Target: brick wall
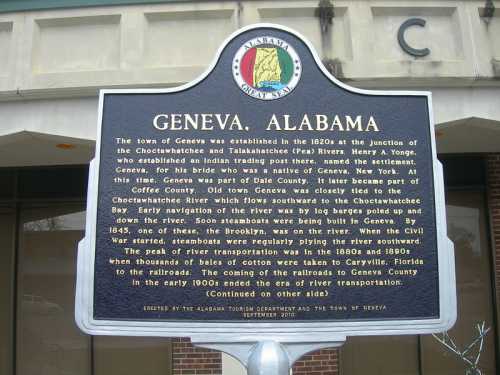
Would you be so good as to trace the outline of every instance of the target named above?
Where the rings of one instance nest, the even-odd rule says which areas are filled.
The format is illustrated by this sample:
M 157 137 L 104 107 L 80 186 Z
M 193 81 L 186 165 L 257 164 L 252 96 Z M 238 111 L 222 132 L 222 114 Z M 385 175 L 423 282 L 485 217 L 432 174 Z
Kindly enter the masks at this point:
M 222 364 L 221 353 L 207 349 L 197 348 L 193 346 L 188 338 L 176 338 L 172 340 L 172 351 L 173 375 L 222 375 Z
M 498 293 L 500 290 L 500 153 L 490 154 L 487 157 L 487 180 L 488 202 L 490 213 L 490 221 L 492 238 L 491 238 L 494 256 L 494 267 L 496 271 L 495 278 L 496 282 L 497 299 L 500 300 L 500 294 Z
M 323 349 L 301 357 L 294 365 L 293 368 L 293 375 L 338 375 L 338 350 L 334 349 Z

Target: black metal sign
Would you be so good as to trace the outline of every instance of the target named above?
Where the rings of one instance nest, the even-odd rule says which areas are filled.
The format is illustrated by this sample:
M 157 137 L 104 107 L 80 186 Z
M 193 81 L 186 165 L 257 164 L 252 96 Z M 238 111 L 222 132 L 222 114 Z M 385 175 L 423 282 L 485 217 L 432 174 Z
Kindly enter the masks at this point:
M 338 82 L 323 69 L 307 44 L 290 30 L 267 26 L 244 29 L 228 40 L 209 72 L 192 84 L 173 90 L 115 90 L 102 92 L 98 143 L 90 181 L 89 224 L 79 258 L 79 283 L 77 301 L 77 321 L 87 331 L 100 334 L 119 326 L 122 333 L 176 335 L 169 333 L 196 321 L 199 326 L 188 326 L 194 333 L 218 331 L 229 325 L 241 331 L 268 333 L 277 328 L 305 333 L 312 326 L 338 332 L 422 332 L 443 329 L 454 321 L 453 253 L 445 234 L 442 176 L 436 157 L 432 129 L 430 94 L 418 92 L 375 92 L 353 89 Z

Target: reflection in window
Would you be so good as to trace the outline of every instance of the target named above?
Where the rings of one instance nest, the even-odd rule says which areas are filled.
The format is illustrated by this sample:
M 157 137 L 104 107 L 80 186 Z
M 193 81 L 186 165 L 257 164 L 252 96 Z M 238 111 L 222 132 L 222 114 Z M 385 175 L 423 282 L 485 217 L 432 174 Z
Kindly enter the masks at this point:
M 18 322 L 19 326 L 18 341 L 18 375 L 90 375 L 90 338 L 79 331 L 74 322 L 74 305 L 76 250 L 77 243 L 83 236 L 85 213 L 80 206 L 69 205 L 52 208 L 34 208 L 26 209 L 21 212 L 21 226 L 19 247 Z
M 496 375 L 495 355 L 494 351 L 495 329 L 494 325 L 490 267 L 490 250 L 488 244 L 485 204 L 482 192 L 466 191 L 456 191 L 447 194 L 447 214 L 448 236 L 454 243 L 455 251 L 458 309 L 458 319 L 450 334 L 461 348 L 465 348 L 477 335 L 475 325 L 483 321 L 489 326 L 493 328 L 486 337 L 480 363 L 484 375 Z M 445 349 L 431 335 L 423 335 L 419 341 L 416 336 L 392 337 L 350 337 L 342 350 L 341 355 L 342 375 L 378 374 L 383 375 L 387 374 L 456 375 L 464 375 L 466 367 L 456 356 Z
M 28 222 L 23 224 L 23 232 L 38 231 L 64 231 L 73 230 L 80 231 L 84 229 L 85 223 L 85 211 L 80 211 L 82 212 L 77 212 L 53 217 L 45 218 Z
M 17 357 L 18 375 L 125 375 L 167 375 L 171 373 L 171 340 L 158 338 L 96 337 L 92 346 L 90 337 L 80 332 L 74 321 L 74 303 L 77 243 L 84 237 L 85 213 L 79 205 L 66 205 L 47 208 L 33 208 L 22 210 L 21 217 L 19 252 L 18 317 L 18 353 Z M 0 375 L 10 375 L 10 371 L 3 374 L 0 370 Z
M 459 347 L 464 348 L 477 336 L 475 325 L 486 320 L 486 325 L 493 328 L 486 337 L 480 363 L 483 374 L 492 375 L 496 373 L 494 345 L 495 335 L 495 327 L 493 327 L 493 311 L 490 266 L 490 250 L 488 246 L 485 204 L 482 192 L 460 191 L 447 193 L 447 214 L 448 236 L 453 241 L 455 248 L 455 255 L 458 305 L 457 309 L 458 319 L 450 334 L 455 340 Z M 447 375 L 464 374 L 466 368 L 462 361 L 457 358 L 429 336 L 422 336 L 422 367 L 424 375 Z
M 472 208 L 449 205 L 447 206 L 448 230 L 448 236 L 454 243 L 455 247 L 468 248 L 471 250 L 464 252 L 476 257 L 481 256 L 480 235 L 479 237 L 480 230 L 479 228 L 480 212 L 479 208 Z

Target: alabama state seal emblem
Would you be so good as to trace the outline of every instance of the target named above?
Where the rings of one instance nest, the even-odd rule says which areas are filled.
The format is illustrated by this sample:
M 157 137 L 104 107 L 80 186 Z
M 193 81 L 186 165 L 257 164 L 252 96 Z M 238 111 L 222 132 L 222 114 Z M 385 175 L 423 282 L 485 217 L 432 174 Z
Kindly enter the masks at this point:
M 301 61 L 295 49 L 288 43 L 281 39 L 269 36 L 263 36 L 249 40 L 240 47 L 233 58 L 233 76 L 239 88 L 248 95 L 261 100 L 271 100 L 280 98 L 289 94 L 296 86 L 300 79 L 302 70 Z

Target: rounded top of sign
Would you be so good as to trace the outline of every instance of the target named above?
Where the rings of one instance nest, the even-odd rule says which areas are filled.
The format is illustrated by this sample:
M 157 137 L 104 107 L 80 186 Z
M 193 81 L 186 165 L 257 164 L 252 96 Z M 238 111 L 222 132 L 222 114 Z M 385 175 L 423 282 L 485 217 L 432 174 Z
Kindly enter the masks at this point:
M 300 57 L 294 48 L 288 43 L 282 39 L 268 35 L 263 36 L 250 39 L 242 44 L 234 56 L 232 66 L 234 80 L 240 89 L 246 94 L 252 97 L 263 100 L 271 100 L 278 99 L 289 94 L 297 85 L 300 79 L 302 71 L 302 67 Z

